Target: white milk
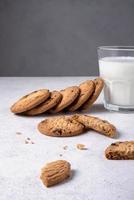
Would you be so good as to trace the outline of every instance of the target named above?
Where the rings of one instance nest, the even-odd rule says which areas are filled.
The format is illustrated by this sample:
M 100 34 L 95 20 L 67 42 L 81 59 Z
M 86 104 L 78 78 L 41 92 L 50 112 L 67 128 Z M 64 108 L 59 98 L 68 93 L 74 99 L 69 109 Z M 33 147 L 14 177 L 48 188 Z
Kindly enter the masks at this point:
M 112 104 L 120 106 L 126 106 L 130 107 L 133 106 L 134 108 L 134 57 L 106 57 L 99 60 L 100 77 L 101 76 L 105 81 L 105 85 L 104 92 L 105 100 L 107 104 Z

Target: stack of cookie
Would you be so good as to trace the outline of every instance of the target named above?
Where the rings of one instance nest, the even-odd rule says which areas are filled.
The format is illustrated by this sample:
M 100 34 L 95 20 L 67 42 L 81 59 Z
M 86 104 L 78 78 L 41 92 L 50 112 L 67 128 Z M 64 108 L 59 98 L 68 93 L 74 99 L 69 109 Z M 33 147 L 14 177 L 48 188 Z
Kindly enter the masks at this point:
M 94 80 L 88 80 L 82 83 L 78 86 L 72 86 L 60 91 L 53 91 L 51 92 L 47 89 L 43 89 L 36 91 L 33 92 L 25 96 L 20 99 L 14 104 L 11 106 L 11 110 L 13 113 L 20 114 L 22 113 L 26 115 L 38 115 L 46 112 L 53 113 L 57 113 L 65 110 L 68 111 L 73 112 L 79 110 L 88 110 L 91 106 L 96 100 L 101 92 L 103 88 L 104 83 L 102 79 L 98 78 Z

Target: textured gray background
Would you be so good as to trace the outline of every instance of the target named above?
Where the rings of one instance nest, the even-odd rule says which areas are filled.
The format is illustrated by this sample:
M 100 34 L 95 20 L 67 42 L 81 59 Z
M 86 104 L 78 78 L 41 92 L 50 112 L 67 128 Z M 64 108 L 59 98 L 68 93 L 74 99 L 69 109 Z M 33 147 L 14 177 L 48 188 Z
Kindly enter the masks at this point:
M 65 0 L 0 0 L 0 76 L 35 76 L 64 75 L 97 75 L 98 71 L 96 47 L 102 45 L 134 45 L 134 0 Z

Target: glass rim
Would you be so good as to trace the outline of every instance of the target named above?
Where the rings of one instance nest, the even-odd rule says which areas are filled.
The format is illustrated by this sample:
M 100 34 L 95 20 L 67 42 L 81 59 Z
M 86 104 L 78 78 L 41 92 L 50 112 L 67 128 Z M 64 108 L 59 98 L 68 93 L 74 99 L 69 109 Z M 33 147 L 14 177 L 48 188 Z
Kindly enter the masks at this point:
M 134 51 L 134 46 L 100 46 L 96 48 L 99 50 L 111 50 L 124 51 Z

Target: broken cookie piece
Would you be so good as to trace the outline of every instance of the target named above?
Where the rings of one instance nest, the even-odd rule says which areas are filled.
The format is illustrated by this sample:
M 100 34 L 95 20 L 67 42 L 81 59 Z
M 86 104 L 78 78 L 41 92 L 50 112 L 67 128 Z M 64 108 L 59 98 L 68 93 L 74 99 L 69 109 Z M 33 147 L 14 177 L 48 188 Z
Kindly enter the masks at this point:
M 56 160 L 58 161 L 51 162 L 47 164 L 46 165 L 46 166 L 42 168 L 41 172 L 41 176 L 40 177 L 43 183 L 46 187 L 49 187 L 57 184 L 63 181 L 69 177 L 70 175 L 71 170 L 70 163 L 64 160 Z
M 107 159 L 114 160 L 134 160 L 134 141 L 125 141 L 123 142 L 119 142 L 113 143 L 109 146 L 107 148 L 105 151 L 105 156 Z
M 106 136 L 113 137 L 115 137 L 116 133 L 116 129 L 115 126 L 108 122 L 109 121 L 103 120 L 101 119 L 93 116 L 85 115 L 74 115 L 72 118 L 84 125 L 86 129 L 92 129 Z

